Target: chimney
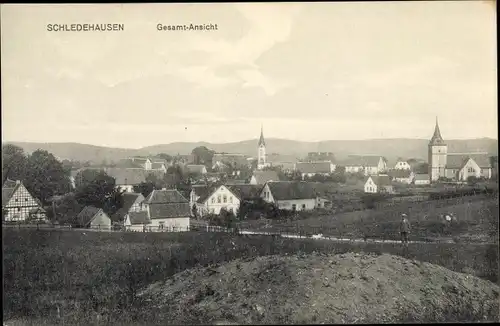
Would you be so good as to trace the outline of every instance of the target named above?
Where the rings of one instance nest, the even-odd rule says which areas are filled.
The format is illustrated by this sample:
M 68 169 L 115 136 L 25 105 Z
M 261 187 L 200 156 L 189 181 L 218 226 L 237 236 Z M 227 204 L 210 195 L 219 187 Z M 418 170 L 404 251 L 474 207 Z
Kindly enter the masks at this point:
M 21 181 L 20 180 L 16 180 L 16 185 L 21 183 Z

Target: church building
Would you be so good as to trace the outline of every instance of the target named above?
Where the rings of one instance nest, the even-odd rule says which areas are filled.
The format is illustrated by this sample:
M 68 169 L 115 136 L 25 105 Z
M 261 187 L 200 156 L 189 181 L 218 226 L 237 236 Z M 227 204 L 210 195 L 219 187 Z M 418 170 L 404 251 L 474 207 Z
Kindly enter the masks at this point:
M 261 127 L 261 132 L 259 141 L 258 146 L 258 153 L 257 170 L 261 170 L 266 167 L 270 166 L 270 165 L 266 160 L 266 145 L 263 133 L 263 127 Z
M 492 174 L 492 167 L 489 158 L 488 153 L 481 152 L 467 153 L 448 153 L 448 147 L 441 135 L 437 118 L 434 133 L 428 145 L 429 178 L 431 182 L 435 182 L 441 179 L 445 179 L 453 181 L 466 181 L 470 177 L 490 179 Z

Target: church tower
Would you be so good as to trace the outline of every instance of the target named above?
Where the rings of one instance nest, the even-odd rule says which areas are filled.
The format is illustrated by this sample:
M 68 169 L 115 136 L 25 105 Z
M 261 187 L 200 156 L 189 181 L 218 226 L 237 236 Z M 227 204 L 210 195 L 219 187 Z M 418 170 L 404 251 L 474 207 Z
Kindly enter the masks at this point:
M 266 146 L 263 133 L 263 128 L 261 125 L 261 132 L 259 141 L 258 146 L 258 161 L 257 168 L 260 170 L 267 166 L 266 161 Z
M 429 174 L 430 182 L 435 182 L 441 177 L 445 177 L 445 168 L 447 161 L 447 146 L 444 141 L 440 133 L 437 116 L 436 119 L 436 123 L 434 133 L 429 143 L 428 148 L 428 152 Z

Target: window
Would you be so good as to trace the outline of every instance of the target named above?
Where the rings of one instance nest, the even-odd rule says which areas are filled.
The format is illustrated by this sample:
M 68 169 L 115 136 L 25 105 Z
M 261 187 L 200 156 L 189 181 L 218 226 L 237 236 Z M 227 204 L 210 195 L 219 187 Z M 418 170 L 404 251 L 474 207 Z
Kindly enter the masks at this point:
M 21 209 L 20 207 L 17 207 L 17 208 L 18 213 Z M 17 201 L 17 200 L 16 199 L 16 201 Z
M 302 204 L 302 209 L 305 209 L 306 207 L 306 205 L 304 204 Z
M 218 195 L 217 199 L 217 203 L 221 203 L 221 195 Z
M 296 204 L 292 204 L 292 210 L 295 211 L 296 209 Z
M 17 199 L 16 197 L 15 202 L 18 202 L 18 198 Z
M 226 203 L 227 203 L 227 195 L 223 195 L 223 202 Z
M 211 202 L 213 205 L 215 203 L 215 199 L 216 198 L 212 197 Z
M 469 173 L 474 173 L 475 171 L 473 167 L 469 167 L 468 170 Z
M 231 195 L 229 198 L 229 202 L 232 203 L 233 203 L 233 198 Z
M 165 222 L 159 222 L 159 229 L 164 229 L 165 225 Z

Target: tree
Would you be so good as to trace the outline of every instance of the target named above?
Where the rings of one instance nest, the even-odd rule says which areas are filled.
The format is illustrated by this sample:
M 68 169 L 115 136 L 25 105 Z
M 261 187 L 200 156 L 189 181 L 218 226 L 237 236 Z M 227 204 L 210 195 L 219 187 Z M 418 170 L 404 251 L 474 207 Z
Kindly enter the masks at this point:
M 141 182 L 140 184 L 133 187 L 135 193 L 140 193 L 145 197 L 149 196 L 149 195 L 152 191 L 156 189 L 155 186 L 155 184 L 150 182 Z
M 169 162 L 173 161 L 173 157 L 171 155 L 164 153 L 160 153 L 156 155 L 156 157 L 160 158 L 168 162 Z
M 122 207 L 122 193 L 116 188 L 115 179 L 109 176 L 103 171 L 99 171 L 95 178 L 90 182 L 82 185 L 76 189 L 75 197 L 79 204 L 84 206 L 91 205 L 102 209 L 110 216 L 115 213 L 118 209 Z
M 193 204 L 192 209 L 192 213 L 194 218 L 196 219 L 198 216 L 198 214 L 196 204 Z
M 421 162 L 423 163 L 417 163 L 414 168 L 414 172 L 418 174 L 428 174 L 429 170 L 429 164 L 425 162 Z
M 73 225 L 77 223 L 77 216 L 83 208 L 83 207 L 76 199 L 75 193 L 68 193 L 61 198 L 53 203 L 54 206 L 55 216 L 52 216 L 52 219 L 62 224 L 71 224 Z
M 27 157 L 24 152 L 22 148 L 11 144 L 7 144 L 2 146 L 2 185 L 7 179 L 16 180 L 24 180 L 26 176 L 27 161 L 28 161 Z
M 212 163 L 213 157 L 215 153 L 213 150 L 211 150 L 204 146 L 200 146 L 195 148 L 191 151 L 194 157 L 194 163 L 197 164 L 201 164 L 211 168 L 212 167 Z
M 71 188 L 71 183 L 69 177 L 68 171 L 65 170 L 61 162 L 60 162 L 49 152 L 42 150 L 37 150 L 28 157 L 25 182 L 25 186 L 33 196 L 41 200 L 43 204 L 47 204 L 49 198 L 55 195 L 60 195 L 68 192 Z

